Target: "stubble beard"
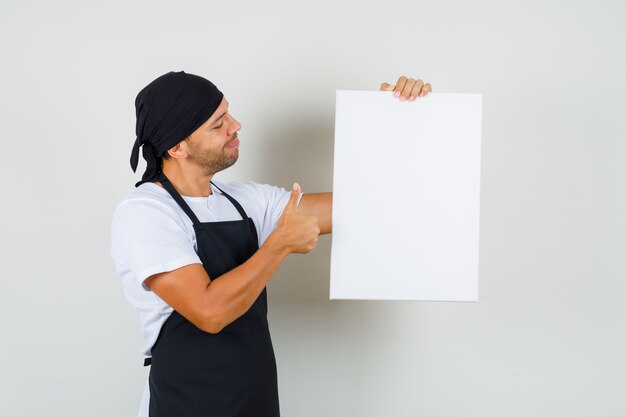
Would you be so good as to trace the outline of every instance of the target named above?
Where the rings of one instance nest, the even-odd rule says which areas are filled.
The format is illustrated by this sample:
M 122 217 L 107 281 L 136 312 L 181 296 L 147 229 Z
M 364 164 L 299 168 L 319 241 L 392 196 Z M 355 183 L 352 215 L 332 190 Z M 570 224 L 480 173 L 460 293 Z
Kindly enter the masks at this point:
M 192 157 L 193 161 L 199 165 L 205 172 L 206 176 L 212 176 L 216 173 L 221 171 L 233 165 L 237 161 L 239 154 L 239 148 L 234 149 L 223 147 L 220 152 L 210 151 L 212 152 L 199 153 L 193 152 Z M 226 144 L 230 144 L 236 137 L 236 135 L 233 139 Z

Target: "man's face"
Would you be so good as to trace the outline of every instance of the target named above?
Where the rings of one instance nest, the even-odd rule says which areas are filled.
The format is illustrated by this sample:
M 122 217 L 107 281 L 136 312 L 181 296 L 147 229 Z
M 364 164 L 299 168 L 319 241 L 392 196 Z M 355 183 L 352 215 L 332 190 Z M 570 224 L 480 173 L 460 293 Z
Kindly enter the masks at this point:
M 220 105 L 209 119 L 193 132 L 189 140 L 185 141 L 187 148 L 189 162 L 196 164 L 205 170 L 207 175 L 212 175 L 231 166 L 237 161 L 239 153 L 238 149 L 239 145 L 237 134 L 242 125 L 228 113 L 228 102 L 224 96 Z

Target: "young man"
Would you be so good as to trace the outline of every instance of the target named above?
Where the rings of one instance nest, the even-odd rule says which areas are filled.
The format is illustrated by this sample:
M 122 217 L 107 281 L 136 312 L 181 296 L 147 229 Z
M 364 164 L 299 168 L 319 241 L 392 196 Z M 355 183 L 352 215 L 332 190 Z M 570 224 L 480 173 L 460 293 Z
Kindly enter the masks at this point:
M 266 284 L 284 259 L 291 253 L 308 253 L 316 246 L 319 234 L 331 233 L 332 193 L 302 194 L 297 182 L 290 193 L 281 188 L 263 184 L 212 181 L 214 175 L 234 164 L 238 159 L 240 123 L 228 112 L 229 103 L 216 86 L 204 78 L 182 71 L 165 73 L 143 88 L 136 98 L 137 136 L 131 157 L 131 167 L 136 170 L 140 147 L 147 162 L 146 171 L 134 190 L 116 207 L 112 222 L 112 256 L 126 296 L 139 315 L 146 344 L 143 352 L 151 369 L 139 412 L 140 417 L 176 416 L 279 417 L 276 364 L 268 326 Z M 410 101 L 431 91 L 431 85 L 401 76 L 395 86 L 383 83 L 380 90 L 395 91 L 395 96 Z

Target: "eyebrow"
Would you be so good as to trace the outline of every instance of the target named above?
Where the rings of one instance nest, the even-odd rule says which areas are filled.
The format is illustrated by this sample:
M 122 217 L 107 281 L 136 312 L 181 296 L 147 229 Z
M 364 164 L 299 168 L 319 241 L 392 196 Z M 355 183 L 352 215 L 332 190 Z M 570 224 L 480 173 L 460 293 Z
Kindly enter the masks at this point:
M 224 113 L 215 120 L 211 125 L 211 126 L 215 126 L 226 113 L 225 111 Z
M 227 109 L 223 114 L 218 117 L 211 125 L 211 126 L 215 126 L 219 121 L 228 111 Z

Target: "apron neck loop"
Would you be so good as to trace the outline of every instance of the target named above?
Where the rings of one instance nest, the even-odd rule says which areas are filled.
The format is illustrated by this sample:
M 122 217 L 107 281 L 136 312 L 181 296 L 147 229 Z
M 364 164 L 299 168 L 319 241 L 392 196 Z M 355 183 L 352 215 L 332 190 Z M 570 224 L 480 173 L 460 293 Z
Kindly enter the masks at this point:
M 181 196 L 175 189 L 169 180 L 161 170 L 158 175 L 159 180 L 163 186 L 170 194 L 192 221 L 194 226 L 200 223 L 198 219 L 191 209 Z

